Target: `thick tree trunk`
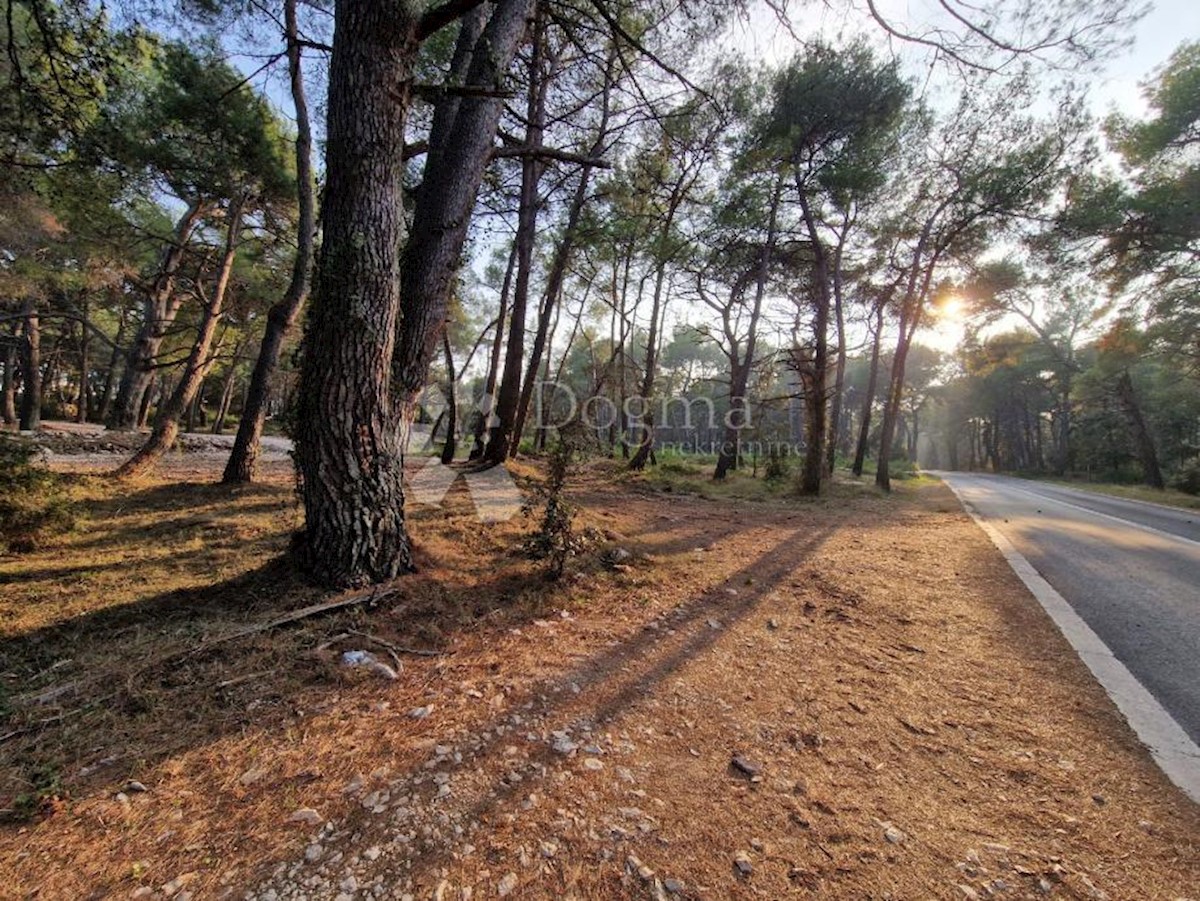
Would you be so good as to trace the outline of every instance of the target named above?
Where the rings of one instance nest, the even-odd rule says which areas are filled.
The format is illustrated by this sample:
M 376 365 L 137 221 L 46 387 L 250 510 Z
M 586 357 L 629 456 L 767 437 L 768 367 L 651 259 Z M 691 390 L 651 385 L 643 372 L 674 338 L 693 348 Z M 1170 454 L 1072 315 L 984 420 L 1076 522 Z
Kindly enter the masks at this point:
M 447 134 L 438 147 L 430 146 L 413 216 L 412 236 L 404 250 L 402 276 L 404 315 L 394 354 L 397 394 L 405 408 L 423 387 L 446 315 L 451 281 L 460 261 L 482 175 L 492 155 L 497 127 L 504 105 L 502 97 L 480 93 L 458 99 L 447 109 L 448 124 L 436 132 Z M 535 0 L 498 0 L 470 55 L 465 83 L 473 87 L 500 90 L 525 30 Z M 471 17 L 463 25 L 471 27 Z
M 316 222 L 311 127 L 303 77 L 296 13 L 296 0 L 285 0 L 285 19 L 289 77 L 297 130 L 295 152 L 298 208 L 297 249 L 289 284 L 282 299 L 271 307 L 258 356 L 248 384 L 236 438 L 222 477 L 225 484 L 252 482 L 266 416 L 271 379 L 278 365 L 283 344 L 309 294 L 314 247 Z
M 1150 487 L 1161 489 L 1165 486 L 1154 441 L 1146 423 L 1129 372 L 1125 370 L 1118 379 L 1116 385 L 1117 398 L 1129 423 L 1143 471 L 1143 481 Z
M 194 343 L 179 380 L 171 394 L 158 411 L 154 427 L 148 439 L 135 455 L 114 473 L 121 478 L 136 477 L 150 470 L 173 444 L 178 434 L 180 417 L 198 400 L 204 379 L 211 364 L 210 349 L 221 319 L 223 306 L 239 242 L 245 198 L 239 197 L 232 201 L 227 214 L 228 220 L 225 248 L 210 302 L 205 306 Z M 193 425 L 189 418 L 189 432 Z
M 40 322 L 36 300 L 31 297 L 26 299 L 23 309 L 23 338 L 21 359 L 22 367 L 22 394 L 19 418 L 19 430 L 24 431 L 36 431 L 40 424 L 42 397 L 42 378 L 40 344 Z
M 300 381 L 296 457 L 307 520 L 302 545 L 306 564 L 315 578 L 332 587 L 349 587 L 389 580 L 414 567 L 404 511 L 401 421 L 392 398 L 392 369 L 401 304 L 399 254 L 405 237 L 402 148 L 410 100 L 409 87 L 418 50 L 415 21 L 410 5 L 378 0 L 339 0 L 329 78 L 327 137 L 327 183 L 321 215 L 323 243 L 316 271 Z M 440 329 L 444 314 L 431 327 Z
M 140 426 L 147 393 L 153 381 L 154 363 L 166 333 L 177 315 L 181 300 L 175 291 L 176 278 L 184 257 L 188 240 L 209 206 L 203 201 L 198 199 L 191 203 L 177 223 L 171 242 L 164 251 L 157 276 L 144 302 L 144 318 L 138 334 L 129 351 L 125 368 L 108 421 L 109 429 L 131 429 Z
M 883 332 L 884 303 L 881 302 L 876 310 L 875 325 L 867 384 L 860 415 L 860 426 L 852 472 L 857 477 L 861 477 L 868 449 L 872 414 L 877 388 L 880 357 Z

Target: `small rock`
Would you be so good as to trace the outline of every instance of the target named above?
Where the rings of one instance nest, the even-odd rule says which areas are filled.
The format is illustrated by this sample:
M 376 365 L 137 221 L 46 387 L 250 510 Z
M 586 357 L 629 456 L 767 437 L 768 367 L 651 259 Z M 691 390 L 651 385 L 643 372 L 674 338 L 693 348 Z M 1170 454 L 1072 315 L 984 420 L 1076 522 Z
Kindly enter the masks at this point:
M 578 748 L 578 744 L 563 736 L 559 736 L 553 742 L 551 747 L 554 752 L 564 756 L 567 756 L 575 752 Z
M 962 896 L 970 901 L 978 901 L 979 895 L 973 887 L 963 884 L 958 884 L 956 887 Z
M 415 719 L 423 719 L 428 717 L 432 712 L 434 708 L 430 705 L 412 708 L 408 713 L 408 717 Z
M 714 630 L 718 630 L 722 628 L 722 625 L 720 621 L 714 618 L 707 619 L 707 625 Z
M 305 851 L 305 860 L 312 863 L 320 860 L 324 853 L 324 848 L 320 843 L 315 843 L 308 846 Z
M 762 775 L 762 767 L 755 762 L 741 755 L 734 755 L 731 761 L 731 766 L 740 773 L 750 778 L 758 777 Z
M 773 618 L 769 618 L 767 622 L 767 628 L 772 631 L 778 630 L 779 626 L 779 621 Z
M 147 898 L 153 894 L 153 889 L 148 886 L 141 886 L 133 891 L 130 896 L 131 899 L 136 899 Z
M 753 873 L 753 867 L 749 855 L 744 851 L 737 851 L 734 857 L 734 868 L 738 875 L 744 878 L 748 878 Z
M 1092 799 L 1097 806 L 1102 806 L 1106 804 L 1106 798 L 1101 794 L 1093 794 Z
M 668 878 L 663 881 L 663 886 L 666 891 L 672 894 L 680 894 L 684 892 L 686 887 L 683 881 L 673 878 Z
M 881 823 L 885 840 L 892 844 L 901 844 L 905 842 L 907 838 L 906 833 L 889 822 Z
M 637 875 L 643 882 L 648 882 L 654 879 L 655 875 L 653 869 L 641 862 L 639 858 L 632 854 L 627 857 L 626 864 L 627 871 L 631 874 Z
M 169 898 L 176 896 L 185 886 L 195 879 L 197 874 L 193 872 L 182 874 L 159 888 L 160 893 Z
M 591 771 L 599 771 L 604 768 L 604 764 L 601 760 L 590 757 L 584 760 L 583 763 L 584 768 Z
M 505 897 L 512 893 L 516 888 L 519 880 L 517 874 L 510 872 L 503 877 L 499 882 L 497 888 L 497 892 L 500 897 Z
M 145 793 L 149 791 L 145 785 L 139 781 L 131 780 L 124 786 L 124 791 L 128 793 Z
M 542 856 L 548 859 L 552 859 L 556 856 L 558 848 L 557 843 L 550 841 L 541 841 L 539 845 L 539 849 Z
M 249 786 L 261 780 L 266 774 L 265 770 L 256 768 L 245 771 L 239 778 L 240 785 Z
M 299 822 L 311 826 L 319 825 L 323 820 L 320 814 L 315 810 L 311 808 L 301 808 L 292 813 L 288 820 L 291 822 Z

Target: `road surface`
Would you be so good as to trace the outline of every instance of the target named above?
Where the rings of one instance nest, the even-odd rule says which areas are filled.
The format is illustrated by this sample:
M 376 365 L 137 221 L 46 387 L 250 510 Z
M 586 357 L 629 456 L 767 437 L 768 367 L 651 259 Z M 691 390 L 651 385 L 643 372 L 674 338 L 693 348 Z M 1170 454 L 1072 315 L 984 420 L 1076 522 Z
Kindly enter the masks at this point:
M 1200 745 L 1200 511 L 1185 510 L 1110 497 L 1053 485 L 1000 476 L 958 473 L 939 473 L 982 518 L 998 529 L 1068 603 L 1194 741 Z

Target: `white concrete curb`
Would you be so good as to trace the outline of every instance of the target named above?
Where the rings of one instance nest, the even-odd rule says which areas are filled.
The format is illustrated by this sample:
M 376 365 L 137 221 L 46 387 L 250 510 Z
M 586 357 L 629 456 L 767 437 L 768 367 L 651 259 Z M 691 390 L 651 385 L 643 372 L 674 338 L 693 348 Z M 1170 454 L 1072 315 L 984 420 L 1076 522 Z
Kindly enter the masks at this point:
M 943 479 L 967 512 L 988 536 L 1041 605 L 1119 709 L 1162 771 L 1194 801 L 1200 803 L 1200 750 L 1178 723 L 1116 657 L 1103 641 L 1002 533 L 983 518 L 953 485 Z

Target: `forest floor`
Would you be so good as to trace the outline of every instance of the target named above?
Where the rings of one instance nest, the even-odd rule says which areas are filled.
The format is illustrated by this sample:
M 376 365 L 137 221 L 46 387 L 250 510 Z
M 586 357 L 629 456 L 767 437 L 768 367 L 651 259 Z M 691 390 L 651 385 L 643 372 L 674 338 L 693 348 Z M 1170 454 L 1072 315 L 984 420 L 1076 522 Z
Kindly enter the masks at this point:
M 0 898 L 488 899 L 985 898 L 1195 899 L 1200 880 L 1200 809 L 1164 779 L 1106 696 L 988 541 L 939 482 L 910 481 L 888 498 L 848 481 L 820 500 L 703 497 L 702 477 L 632 478 L 608 461 L 589 464 L 573 482 L 584 546 L 555 584 L 521 550 L 529 519 L 481 526 L 460 483 L 441 508 L 416 509 L 412 518 L 421 569 L 367 606 L 254 632 L 277 615 L 331 598 L 302 583 L 285 554 L 300 515 L 286 464 L 270 466 L 263 484 L 233 490 L 213 484 L 223 460 L 176 458 L 164 477 L 130 487 L 83 475 L 71 489 L 82 515 L 78 528 L 41 552 L 0 559 L 0 809 Z M 396 679 L 340 663 L 343 651 L 363 649 L 399 672 Z

